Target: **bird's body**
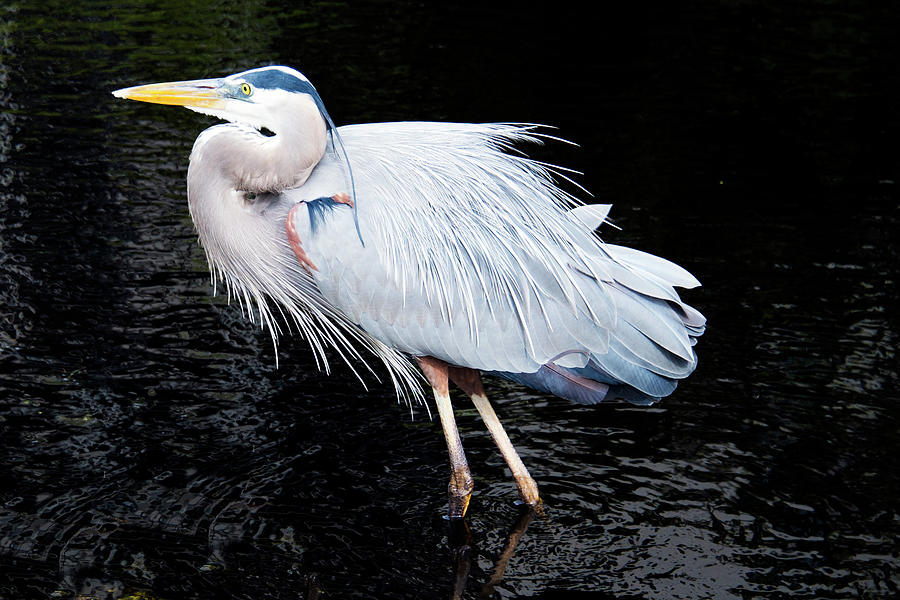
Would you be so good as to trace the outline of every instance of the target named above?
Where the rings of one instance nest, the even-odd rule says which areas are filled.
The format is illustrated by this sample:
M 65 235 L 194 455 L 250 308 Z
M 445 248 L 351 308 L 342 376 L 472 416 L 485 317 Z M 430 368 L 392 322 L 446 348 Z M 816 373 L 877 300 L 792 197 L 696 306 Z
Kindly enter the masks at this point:
M 352 126 L 339 129 L 357 182 L 357 215 L 362 238 L 357 235 L 352 207 L 326 200 L 343 186 L 343 171 L 337 158 L 326 156 L 303 187 L 282 193 L 282 203 L 306 202 L 305 210 L 295 211 L 295 225 L 308 257 L 319 269 L 311 273 L 324 297 L 363 330 L 389 347 L 411 356 L 433 356 L 451 364 L 512 375 L 536 373 L 547 364 L 581 376 L 595 370 L 593 380 L 631 386 L 654 398 L 670 394 L 675 380 L 688 374 L 696 364 L 691 340 L 702 325 L 702 317 L 681 302 L 671 286 L 697 284 L 685 270 L 655 257 L 602 244 L 537 164 L 502 151 L 503 147 L 530 137 L 528 127 L 432 123 L 393 123 Z M 598 401 L 597 392 L 570 384 L 568 397 Z M 433 167 L 435 154 L 443 156 L 438 170 Z
M 611 391 L 637 401 L 667 396 L 697 366 L 693 345 L 706 323 L 701 314 L 681 301 L 674 288 L 700 285 L 686 270 L 653 255 L 601 242 L 593 231 L 605 218 L 608 207 L 583 206 L 553 183 L 553 169 L 510 151 L 520 142 L 541 139 L 531 126 L 403 122 L 334 127 L 315 91 L 301 74 L 283 67 L 268 67 L 217 80 L 132 88 L 116 94 L 157 102 L 156 89 L 177 90 L 175 102 L 237 122 L 206 129 L 194 144 L 188 177 L 189 207 L 214 274 L 277 336 L 280 312 L 308 338 L 321 359 L 324 347 L 334 346 L 352 363 L 362 347 L 381 358 L 401 394 L 417 394 L 418 386 L 408 356 L 417 358 L 435 391 L 453 460 L 455 427 L 447 430 L 446 382 L 448 375 L 470 395 L 492 427 L 476 372 L 491 372 L 581 403 L 597 403 Z M 197 104 L 196 94 L 210 97 L 212 88 L 230 104 Z M 253 102 L 261 103 L 268 112 L 252 113 Z M 194 95 L 184 100 L 189 83 Z M 262 135 L 263 126 L 276 135 Z

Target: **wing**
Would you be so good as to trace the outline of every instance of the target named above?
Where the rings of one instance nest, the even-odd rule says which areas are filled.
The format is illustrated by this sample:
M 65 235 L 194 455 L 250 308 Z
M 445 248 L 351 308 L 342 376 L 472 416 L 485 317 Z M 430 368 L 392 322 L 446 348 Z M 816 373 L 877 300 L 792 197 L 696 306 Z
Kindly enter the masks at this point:
M 353 126 L 339 129 L 355 178 L 359 235 L 350 208 L 309 203 L 309 211 L 300 211 L 296 228 L 304 239 L 304 248 L 319 269 L 314 276 L 324 296 L 367 332 L 392 347 L 413 355 L 430 355 L 457 365 L 508 374 L 533 374 L 552 364 L 552 371 L 614 384 L 625 383 L 655 397 L 671 392 L 673 380 L 686 376 L 696 365 L 692 339 L 702 333 L 703 317 L 680 300 L 672 285 L 697 286 L 696 279 L 672 263 L 635 250 L 603 244 L 592 231 L 604 219 L 607 208 L 577 207 L 577 201 L 553 184 L 553 169 L 509 151 L 517 141 L 538 141 L 531 127 L 432 123 L 397 123 Z M 347 187 L 335 158 L 325 157 L 304 187 L 290 192 L 299 200 L 327 197 Z

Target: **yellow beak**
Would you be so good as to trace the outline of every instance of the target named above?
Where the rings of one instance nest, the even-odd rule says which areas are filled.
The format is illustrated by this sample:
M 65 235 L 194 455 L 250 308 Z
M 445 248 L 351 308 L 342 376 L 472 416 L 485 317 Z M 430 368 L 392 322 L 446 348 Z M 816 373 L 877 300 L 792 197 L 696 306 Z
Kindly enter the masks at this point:
M 196 108 L 220 109 L 225 107 L 225 99 L 221 92 L 221 79 L 205 79 L 187 81 L 160 83 L 137 86 L 120 89 L 112 92 L 116 97 L 158 104 L 182 106 Z

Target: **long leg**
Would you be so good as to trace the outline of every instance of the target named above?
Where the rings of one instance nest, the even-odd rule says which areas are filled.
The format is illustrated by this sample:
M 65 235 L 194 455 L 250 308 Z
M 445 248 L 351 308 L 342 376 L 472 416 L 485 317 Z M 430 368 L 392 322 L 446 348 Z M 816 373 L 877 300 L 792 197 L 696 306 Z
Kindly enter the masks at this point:
M 464 517 L 474 488 L 474 484 L 463 449 L 456 424 L 448 390 L 448 378 L 449 364 L 431 357 L 418 357 L 418 362 L 425 376 L 432 386 L 445 437 L 448 447 L 451 465 L 451 479 L 449 485 L 449 517 L 454 518 L 460 518 Z
M 511 471 L 516 481 L 520 496 L 525 503 L 533 507 L 538 507 L 541 503 L 536 483 L 521 460 L 485 394 L 479 373 L 473 369 L 458 367 L 449 367 L 449 377 L 471 398 Z

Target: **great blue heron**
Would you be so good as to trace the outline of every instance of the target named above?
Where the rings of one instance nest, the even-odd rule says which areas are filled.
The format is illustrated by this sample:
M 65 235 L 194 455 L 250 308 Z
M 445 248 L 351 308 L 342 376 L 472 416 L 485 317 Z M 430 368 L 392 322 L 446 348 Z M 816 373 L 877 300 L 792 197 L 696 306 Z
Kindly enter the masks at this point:
M 451 460 L 450 517 L 464 517 L 473 486 L 449 399 L 448 379 L 470 396 L 515 477 L 522 500 L 533 507 L 541 504 L 537 486 L 518 456 L 485 395 L 479 372 L 489 372 L 580 403 L 593 404 L 612 394 L 640 403 L 668 395 L 697 365 L 693 345 L 705 328 L 705 317 L 682 301 L 673 286 L 692 288 L 700 283 L 683 268 L 650 254 L 602 242 L 593 232 L 605 219 L 609 206 L 583 205 L 554 182 L 561 171 L 513 151 L 516 143 L 540 141 L 543 134 L 528 125 L 419 122 L 380 123 L 335 127 L 314 87 L 303 74 L 283 66 L 266 66 L 222 78 L 144 85 L 114 91 L 116 97 L 181 106 L 229 121 L 204 130 L 193 145 L 187 179 L 190 212 L 209 261 L 213 282 L 220 281 L 277 340 L 281 321 L 298 328 L 327 372 L 326 347 L 334 347 L 348 363 L 364 362 L 360 347 L 383 361 L 400 396 L 422 399 L 417 375 L 408 357 L 415 357 L 433 390 Z

